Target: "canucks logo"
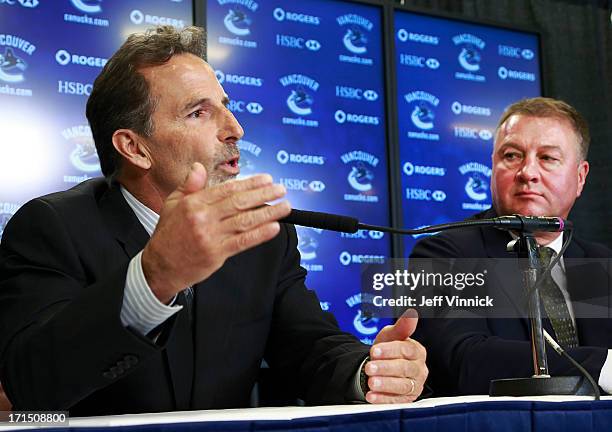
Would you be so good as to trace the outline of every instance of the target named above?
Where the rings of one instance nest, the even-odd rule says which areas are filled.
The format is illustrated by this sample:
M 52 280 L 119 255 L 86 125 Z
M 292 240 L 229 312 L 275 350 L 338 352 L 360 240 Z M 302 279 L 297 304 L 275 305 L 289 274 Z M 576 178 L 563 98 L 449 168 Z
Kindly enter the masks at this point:
M 360 192 L 364 192 L 372 190 L 372 180 L 374 179 L 374 175 L 373 171 L 368 168 L 363 162 L 358 162 L 357 164 L 353 165 L 347 179 L 352 188 Z
M 465 191 L 468 196 L 472 199 L 476 201 L 481 201 L 487 199 L 488 184 L 488 180 L 484 179 L 482 175 L 478 173 L 474 173 L 469 176 L 468 180 L 465 186 Z
M 0 80 L 12 83 L 16 83 L 24 81 L 23 71 L 27 68 L 27 63 L 21 58 L 15 55 L 12 48 L 7 47 L 2 55 L 0 53 Z
M 481 52 L 484 48 L 486 44 L 483 40 L 472 34 L 466 33 L 457 35 L 452 38 L 454 45 L 455 45 L 461 48 L 458 57 L 458 61 L 462 68 L 469 72 L 475 72 L 480 70 Z
M 422 131 L 428 131 L 434 128 L 435 112 L 436 107 L 440 104 L 440 100 L 434 95 L 422 90 L 416 90 L 404 95 L 404 100 L 411 105 L 410 118 L 415 126 Z M 429 139 L 437 139 L 438 137 L 431 133 L 431 136 L 423 137 L 418 137 Z M 428 134 L 428 132 L 418 132 L 421 134 Z
M 229 9 L 229 10 L 223 21 L 225 26 L 228 31 L 237 36 L 245 36 L 250 34 L 250 26 L 252 21 L 247 15 L 244 11 L 237 7 L 233 7 Z
M 355 54 L 363 54 L 367 52 L 367 47 L 366 45 L 368 41 L 366 36 L 357 26 L 353 26 L 348 28 L 343 38 L 343 42 L 346 49 Z
M 461 207 L 465 210 L 485 210 L 490 207 L 490 204 L 482 203 L 489 198 L 489 186 L 492 170 L 486 165 L 476 162 L 469 162 L 459 166 L 459 171 L 462 175 L 466 175 L 467 179 L 464 190 L 468 198 L 472 200 L 472 203 L 463 203 Z
M 422 101 L 416 104 L 411 114 L 411 120 L 415 126 L 422 130 L 431 130 L 434 126 L 434 122 L 435 114 L 433 110 L 428 106 L 428 103 Z
M 481 58 L 480 54 L 473 46 L 467 46 L 463 47 L 458 57 L 458 60 L 461 66 L 466 70 L 472 72 L 478 71 L 480 68 L 480 64 Z
M 102 0 L 71 0 L 71 2 L 76 8 L 85 13 L 97 13 L 101 12 L 102 8 L 101 6 Z
M 342 40 L 344 47 L 354 56 L 339 55 L 339 61 L 369 65 L 373 65 L 373 60 L 368 58 L 358 57 L 367 53 L 368 33 L 372 31 L 373 27 L 373 23 L 368 19 L 360 15 L 354 14 L 347 14 L 336 17 L 336 20 L 339 25 L 345 28 L 345 31 Z
M 314 103 L 314 99 L 311 93 L 316 92 L 319 88 L 319 83 L 315 80 L 307 76 L 299 74 L 291 74 L 280 78 L 280 83 L 285 87 L 289 87 L 291 90 L 286 100 L 287 107 L 295 114 L 299 116 L 306 116 L 312 114 L 312 107 Z
M 301 256 L 301 259 L 305 261 L 311 261 L 317 257 L 317 249 L 319 245 L 317 239 L 305 230 L 300 230 L 299 237 L 298 246 L 297 246 Z
M 370 316 L 368 313 L 363 314 L 362 309 L 367 309 L 372 303 L 369 295 L 363 295 L 360 293 L 347 298 L 345 301 L 348 306 L 352 308 L 357 307 L 357 312 L 353 319 L 353 325 L 356 331 L 365 336 L 373 336 L 379 331 L 378 326 L 379 318 Z M 362 339 L 362 342 L 372 344 L 372 340 L 367 340 Z
M 299 86 L 296 89 L 292 90 L 286 101 L 287 105 L 291 111 L 297 115 L 303 116 L 311 114 L 312 112 L 313 99 L 311 95 L 305 91 L 303 87 Z
M 66 129 L 62 131 L 62 134 L 65 139 L 74 144 L 74 148 L 70 154 L 69 158 L 74 167 L 83 172 L 89 173 L 100 171 L 100 167 L 99 160 L 89 126 L 83 125 L 78 125 Z

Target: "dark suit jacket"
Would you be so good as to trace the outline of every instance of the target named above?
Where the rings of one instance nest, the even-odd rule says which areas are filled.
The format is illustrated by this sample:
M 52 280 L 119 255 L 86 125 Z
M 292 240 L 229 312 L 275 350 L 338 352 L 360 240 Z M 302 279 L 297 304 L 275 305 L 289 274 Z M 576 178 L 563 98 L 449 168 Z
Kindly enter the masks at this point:
M 421 319 L 414 337 L 422 342 L 428 350 L 429 383 L 434 391 L 434 396 L 466 394 L 488 394 L 490 379 L 529 377 L 534 374 L 529 335 L 529 323 L 524 310 L 520 312 L 523 289 L 518 268 L 514 278 L 504 277 L 488 274 L 482 294 L 493 294 L 496 300 L 495 307 L 515 311 L 514 318 L 501 318 L 492 311 L 481 318 Z M 477 227 L 455 231 L 449 231 L 423 239 L 414 246 L 411 258 L 508 258 L 517 256 L 506 253 L 506 244 L 512 239 L 507 232 L 487 227 Z M 583 263 L 574 266 L 567 258 L 609 258 L 612 252 L 603 245 L 581 241 L 575 237 L 565 253 L 568 291 L 573 302 L 597 298 L 601 301 L 609 300 L 609 275 L 602 266 Z M 612 319 L 584 318 L 585 314 L 576 310 L 576 323 L 580 347 L 567 351 L 586 368 L 597 381 L 607 354 L 607 349 L 612 347 Z M 567 360 L 548 349 L 548 362 L 551 375 L 581 375 Z M 475 218 L 496 217 L 493 210 L 478 214 Z
M 93 415 L 236 407 L 248 406 L 250 392 L 257 378 L 262 358 L 283 377 L 287 387 L 309 404 L 346 403 L 356 370 L 369 349 L 349 334 L 341 332 L 332 316 L 321 311 L 317 296 L 304 286 L 305 270 L 300 267 L 294 226 L 283 224 L 279 235 L 271 241 L 228 259 L 224 266 L 207 280 L 194 286 L 195 297 L 192 317 L 185 307 L 164 325 L 157 343 L 122 326 L 120 313 L 128 263 L 146 244 L 148 235 L 122 196 L 117 184 L 109 185 L 103 178 L 83 182 L 69 191 L 52 194 L 29 202 L 17 212 L 6 227 L 0 249 L 0 379 L 16 409 L 70 410 L 71 415 Z M 177 301 L 185 302 L 181 292 Z

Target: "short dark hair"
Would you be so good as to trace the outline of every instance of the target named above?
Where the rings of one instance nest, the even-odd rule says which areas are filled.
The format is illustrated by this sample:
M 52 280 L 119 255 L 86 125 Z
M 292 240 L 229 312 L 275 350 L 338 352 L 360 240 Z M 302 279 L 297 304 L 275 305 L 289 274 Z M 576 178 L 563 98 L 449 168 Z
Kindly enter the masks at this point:
M 116 174 L 121 166 L 121 157 L 112 144 L 112 136 L 117 129 L 130 129 L 143 136 L 150 136 L 154 129 L 152 117 L 156 102 L 150 93 L 149 85 L 144 77 L 139 71 L 145 67 L 164 64 L 177 54 L 189 53 L 204 59 L 205 52 L 204 29 L 193 26 L 178 30 L 171 26 L 161 26 L 142 33 L 135 33 L 129 36 L 120 48 L 111 57 L 94 83 L 92 92 L 87 102 L 86 115 L 91 128 L 103 175 L 108 178 Z
M 502 115 L 498 123 L 496 130 L 496 137 L 502 125 L 513 115 L 523 115 L 535 117 L 554 117 L 567 120 L 575 131 L 579 146 L 578 153 L 582 160 L 586 160 L 587 158 L 590 141 L 590 134 L 588 124 L 584 118 L 574 107 L 563 101 L 551 98 L 541 97 L 535 97 L 521 100 L 509 106 Z

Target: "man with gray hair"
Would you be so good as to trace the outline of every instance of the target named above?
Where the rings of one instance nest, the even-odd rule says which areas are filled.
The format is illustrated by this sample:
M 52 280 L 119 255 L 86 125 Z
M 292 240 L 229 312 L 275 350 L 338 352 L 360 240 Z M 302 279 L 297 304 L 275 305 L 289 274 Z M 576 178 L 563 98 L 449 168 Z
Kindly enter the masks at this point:
M 228 108 L 229 99 L 205 60 L 202 29 L 191 27 L 178 31 L 166 25 L 148 33 L 131 35 L 106 65 L 96 80 L 86 107 L 104 178 L 89 180 L 68 191 L 37 198 L 21 208 L 6 227 L 0 249 L 0 378 L 15 409 L 70 410 L 71 415 L 96 415 L 248 406 L 250 394 L 264 358 L 289 392 L 310 404 L 343 403 L 358 399 L 374 403 L 413 402 L 422 391 L 427 374 L 424 347 L 409 338 L 417 324 L 417 317 L 408 315 L 380 331 L 371 349 L 340 330 L 332 316 L 322 311 L 316 295 L 304 286 L 306 272 L 301 266 L 294 226 L 277 222 L 291 212 L 287 201 L 263 205 L 283 198 L 287 191 L 265 174 L 237 181 L 239 152 L 237 144 L 244 132 Z

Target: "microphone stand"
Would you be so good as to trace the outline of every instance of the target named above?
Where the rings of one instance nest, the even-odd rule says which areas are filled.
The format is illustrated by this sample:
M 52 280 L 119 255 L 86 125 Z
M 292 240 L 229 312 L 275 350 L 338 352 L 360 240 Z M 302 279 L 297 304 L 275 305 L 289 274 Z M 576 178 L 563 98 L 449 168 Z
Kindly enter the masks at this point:
M 598 395 L 597 385 L 586 370 L 579 368 L 589 379 L 577 376 L 563 376 L 553 377 L 549 376 L 540 303 L 539 286 L 558 262 L 569 244 L 572 234 L 572 223 L 556 217 L 534 217 L 519 215 L 504 216 L 487 219 L 479 219 L 428 226 L 417 229 L 401 229 L 360 223 L 356 218 L 326 213 L 298 210 L 293 209 L 290 216 L 280 220 L 283 222 L 341 232 L 354 233 L 360 229 L 373 230 L 405 235 L 421 234 L 468 227 L 487 226 L 519 233 L 519 239 L 508 243 L 508 252 L 517 252 L 522 275 L 523 286 L 529 301 L 529 315 L 534 375 L 529 378 L 503 379 L 490 381 L 489 396 L 580 395 Z M 544 270 L 538 256 L 538 246 L 533 233 L 545 231 L 552 232 L 561 232 L 568 229 L 569 236 L 560 253 Z
M 532 396 L 555 395 L 592 395 L 591 384 L 582 376 L 557 376 L 553 377 L 549 376 L 540 302 L 540 289 L 537 283 L 538 278 L 542 278 L 543 269 L 539 258 L 537 243 L 532 232 L 526 231 L 520 231 L 519 238 L 508 244 L 508 252 L 517 252 L 522 276 L 523 288 L 528 297 L 530 330 L 534 375 L 529 378 L 516 378 L 492 380 L 490 383 L 489 396 Z

